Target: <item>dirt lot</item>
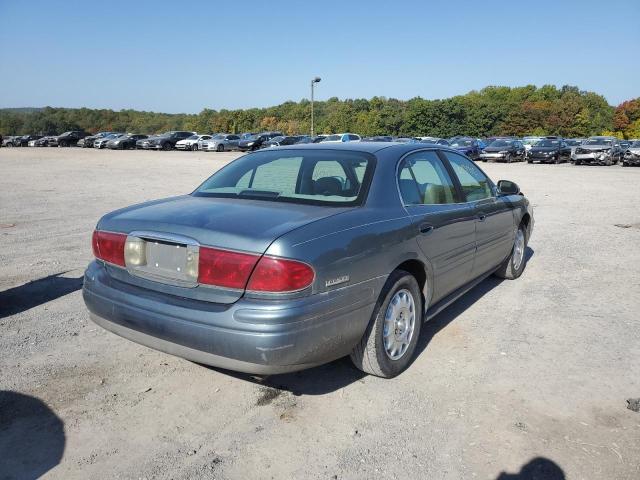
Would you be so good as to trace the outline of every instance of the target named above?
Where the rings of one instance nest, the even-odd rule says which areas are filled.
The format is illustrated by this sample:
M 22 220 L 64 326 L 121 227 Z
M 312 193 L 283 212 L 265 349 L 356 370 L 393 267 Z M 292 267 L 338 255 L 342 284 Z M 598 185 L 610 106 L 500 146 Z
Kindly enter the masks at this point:
M 626 409 L 626 398 L 640 396 L 640 168 L 482 164 L 494 179 L 507 178 L 518 182 L 534 204 L 536 221 L 528 267 L 518 281 L 487 280 L 424 328 L 418 358 L 408 371 L 392 381 L 361 375 L 346 359 L 308 371 L 261 380 L 212 369 L 147 349 L 100 329 L 89 321 L 80 293 L 84 266 L 91 260 L 90 233 L 101 214 L 132 203 L 187 192 L 236 154 L 182 152 L 117 152 L 71 149 L 0 149 L 0 478 L 174 478 L 431 478 L 436 479 L 499 478 L 640 479 L 640 414 Z

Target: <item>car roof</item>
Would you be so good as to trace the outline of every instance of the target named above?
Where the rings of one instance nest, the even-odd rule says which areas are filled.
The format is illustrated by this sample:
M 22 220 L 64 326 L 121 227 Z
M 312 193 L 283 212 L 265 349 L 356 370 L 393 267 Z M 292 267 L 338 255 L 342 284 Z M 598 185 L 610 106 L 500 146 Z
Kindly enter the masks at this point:
M 361 152 L 374 154 L 382 150 L 397 150 L 400 155 L 414 150 L 435 149 L 445 150 L 458 153 L 456 150 L 444 145 L 430 144 L 416 142 L 414 143 L 392 142 L 374 142 L 361 141 L 357 142 L 331 143 L 299 144 L 288 146 L 281 146 L 278 150 L 336 150 Z

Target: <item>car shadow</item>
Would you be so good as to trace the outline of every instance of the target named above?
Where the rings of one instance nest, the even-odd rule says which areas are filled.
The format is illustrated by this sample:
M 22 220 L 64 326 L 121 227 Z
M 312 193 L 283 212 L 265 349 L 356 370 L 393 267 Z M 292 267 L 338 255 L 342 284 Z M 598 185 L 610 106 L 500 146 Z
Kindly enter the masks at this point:
M 566 477 L 561 467 L 551 460 L 543 457 L 535 457 L 526 464 L 522 466 L 521 470 L 517 473 L 512 474 L 504 472 L 500 473 L 496 480 L 565 480 Z
M 367 374 L 355 368 L 347 356 L 327 364 L 297 372 L 266 376 L 259 376 L 230 371 L 214 367 L 203 365 L 202 366 L 251 383 L 281 391 L 287 391 L 297 396 L 306 395 L 324 395 L 341 389 L 364 378 Z M 414 360 L 425 350 L 434 336 L 486 294 L 505 280 L 491 276 L 480 283 L 422 326 Z M 525 253 L 527 263 L 533 256 L 534 250 L 527 246 Z
M 53 468 L 60 463 L 65 447 L 64 423 L 46 404 L 37 398 L 12 391 L 0 390 L 0 478 L 5 479 L 27 480 L 40 478 Z
M 83 276 L 70 278 L 61 276 L 69 272 L 61 272 L 0 292 L 0 318 L 20 313 L 63 296 L 78 290 L 82 288 L 83 280 Z

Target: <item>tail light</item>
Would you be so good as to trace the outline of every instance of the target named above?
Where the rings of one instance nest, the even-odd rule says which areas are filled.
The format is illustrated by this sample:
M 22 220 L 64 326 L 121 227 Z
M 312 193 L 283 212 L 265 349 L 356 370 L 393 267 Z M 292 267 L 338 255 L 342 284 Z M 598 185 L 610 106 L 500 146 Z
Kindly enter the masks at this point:
M 227 288 L 240 289 L 244 289 L 254 267 L 258 261 L 259 255 L 248 254 L 244 253 L 227 251 L 208 247 L 200 247 L 199 251 L 198 278 L 198 283 L 213 285 Z
M 125 267 L 124 251 L 125 243 L 127 238 L 126 234 L 107 232 L 95 230 L 93 234 L 92 239 L 92 245 L 94 256 L 106 262 Z
M 315 276 L 314 270 L 308 265 L 298 261 L 223 250 L 200 246 L 198 283 L 236 289 L 245 289 L 258 292 L 283 293 L 301 290 L 311 285 Z
M 299 261 L 263 256 L 259 261 L 251 277 L 247 286 L 247 290 L 261 292 L 268 292 L 281 293 L 301 290 L 311 285 L 315 276 L 314 270 L 308 265 Z

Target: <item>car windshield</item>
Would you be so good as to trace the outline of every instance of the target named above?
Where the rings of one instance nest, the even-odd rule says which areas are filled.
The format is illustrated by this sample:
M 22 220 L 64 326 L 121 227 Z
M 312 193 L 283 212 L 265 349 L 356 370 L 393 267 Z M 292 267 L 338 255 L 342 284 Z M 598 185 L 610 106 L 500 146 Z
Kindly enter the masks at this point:
M 261 135 L 259 134 L 253 134 L 246 138 L 246 140 L 250 141 L 254 141 L 258 139 Z
M 640 141 L 635 141 L 631 143 L 630 148 L 640 148 Z
M 343 135 L 329 135 L 323 140 L 326 141 L 336 141 L 341 140 L 342 136 Z
M 546 139 L 539 141 L 536 145 L 536 147 L 555 147 L 559 145 L 559 140 L 555 140 Z
M 468 139 L 454 139 L 452 140 L 451 141 L 451 146 L 456 147 L 462 147 L 471 146 L 472 144 L 472 140 Z
M 280 142 L 286 138 L 283 136 L 277 136 L 270 139 L 271 142 Z
M 523 137 L 523 144 L 526 145 L 533 145 L 538 144 L 536 143 L 540 141 L 540 138 L 529 138 L 525 137 L 524 139 Z
M 491 147 L 507 147 L 512 145 L 514 141 L 510 140 L 495 140 L 488 145 Z
M 584 145 L 598 145 L 609 146 L 613 144 L 612 140 L 599 138 L 591 138 L 584 142 Z
M 221 169 L 203 183 L 192 195 L 199 196 L 287 202 L 294 203 L 324 205 L 356 205 L 362 203 L 373 171 L 374 161 L 370 155 L 360 152 L 346 152 L 331 150 L 280 150 L 276 149 L 257 152 L 240 158 Z
M 186 140 L 196 140 L 200 138 L 200 136 L 198 135 L 192 135 L 188 137 L 187 136 Z
M 567 145 L 572 146 L 576 146 L 581 144 L 583 142 L 580 140 L 570 139 L 565 141 Z

